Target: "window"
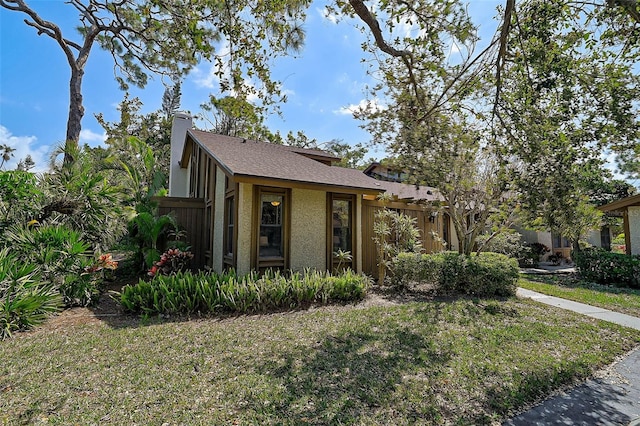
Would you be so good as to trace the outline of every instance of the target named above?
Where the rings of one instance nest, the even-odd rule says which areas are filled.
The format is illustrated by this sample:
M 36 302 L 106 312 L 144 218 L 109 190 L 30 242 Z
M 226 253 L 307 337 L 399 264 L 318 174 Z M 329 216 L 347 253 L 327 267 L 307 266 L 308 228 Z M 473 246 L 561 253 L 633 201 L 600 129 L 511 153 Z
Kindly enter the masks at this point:
M 233 194 L 225 199 L 225 256 L 233 256 L 234 252 L 234 244 L 235 210 L 235 204 Z
M 261 272 L 267 269 L 285 269 L 289 267 L 288 258 L 289 234 L 290 192 L 286 189 L 261 187 L 255 187 L 254 198 L 254 224 L 252 232 L 253 238 L 253 246 L 251 264 L 253 268 Z
M 352 196 L 331 194 L 329 198 L 330 213 L 329 218 L 329 233 L 330 237 L 328 258 L 331 259 L 331 269 L 335 270 L 340 264 L 340 268 L 349 267 L 353 268 L 354 248 L 354 235 L 353 231 L 354 223 L 354 209 L 355 198 Z M 335 254 L 340 250 L 343 252 L 350 252 L 352 260 L 340 259 Z
M 565 238 L 558 234 L 552 234 L 552 240 L 553 248 L 567 248 L 571 247 L 568 240 Z
M 600 233 L 600 237 L 601 247 L 606 250 L 610 251 L 611 249 L 611 236 L 610 229 L 608 226 L 604 226 L 603 228 L 602 226 Z
M 262 193 L 260 199 L 260 221 L 259 244 L 259 258 L 284 258 L 284 247 L 283 218 L 284 196 L 280 194 Z

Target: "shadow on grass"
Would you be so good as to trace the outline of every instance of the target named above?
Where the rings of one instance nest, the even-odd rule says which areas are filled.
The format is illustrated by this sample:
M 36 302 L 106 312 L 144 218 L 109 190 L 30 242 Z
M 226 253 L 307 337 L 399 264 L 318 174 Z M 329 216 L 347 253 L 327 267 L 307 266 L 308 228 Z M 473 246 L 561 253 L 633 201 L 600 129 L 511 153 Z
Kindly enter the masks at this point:
M 560 276 L 562 275 L 528 275 L 523 278 L 529 281 L 539 283 L 553 285 L 566 288 L 581 288 L 595 291 L 603 293 L 626 294 L 640 296 L 640 290 L 626 287 L 621 287 L 614 284 L 609 285 L 600 284 L 583 280 L 576 274 Z
M 356 423 L 393 424 L 395 420 L 402 423 L 419 421 L 428 422 L 438 422 L 440 413 L 437 399 L 439 394 L 430 390 L 429 385 L 444 371 L 444 367 L 453 355 L 445 348 L 437 347 L 433 341 L 402 327 L 380 324 L 361 331 L 328 336 L 324 341 L 318 342 L 314 349 L 307 353 L 289 353 L 281 362 L 271 361 L 255 367 L 258 374 L 271 376 L 283 386 L 280 403 L 266 412 L 260 400 L 245 408 L 265 416 L 286 419 L 289 424 L 351 424 Z M 418 395 L 406 394 L 404 387 L 408 381 L 424 381 L 426 386 Z M 431 325 L 431 330 L 424 334 L 437 333 L 435 327 Z

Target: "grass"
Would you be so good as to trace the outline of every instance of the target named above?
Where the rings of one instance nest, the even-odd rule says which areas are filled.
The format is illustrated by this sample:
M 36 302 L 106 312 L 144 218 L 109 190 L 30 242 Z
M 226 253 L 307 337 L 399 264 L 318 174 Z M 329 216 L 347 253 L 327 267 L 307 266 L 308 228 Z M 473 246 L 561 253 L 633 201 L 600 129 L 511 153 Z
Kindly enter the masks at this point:
M 525 300 L 511 299 L 505 302 L 462 300 L 450 302 L 426 302 L 386 307 L 332 307 L 303 312 L 172 322 L 133 320 L 131 324 L 97 322 L 49 330 L 45 328 L 0 343 L 0 424 L 205 424 L 290 424 L 491 424 L 561 387 L 590 375 L 594 370 L 608 364 L 640 342 L 640 333 Z
M 587 304 L 638 317 L 640 317 L 640 290 L 608 286 L 592 283 L 584 282 L 572 277 L 561 277 L 535 276 L 526 279 L 522 278 L 519 281 L 519 286 L 530 290 Z

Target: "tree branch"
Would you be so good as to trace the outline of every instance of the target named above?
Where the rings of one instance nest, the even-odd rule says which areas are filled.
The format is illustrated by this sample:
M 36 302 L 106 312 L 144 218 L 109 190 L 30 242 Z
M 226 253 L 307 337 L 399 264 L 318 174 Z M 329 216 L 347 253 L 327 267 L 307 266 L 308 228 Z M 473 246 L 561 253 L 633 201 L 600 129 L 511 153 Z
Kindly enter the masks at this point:
M 640 23 L 640 13 L 638 10 L 638 0 L 607 0 L 607 5 L 611 7 L 615 7 L 615 6 L 623 8 L 629 15 L 632 19 L 638 23 Z
M 504 13 L 503 24 L 501 28 L 499 40 L 499 48 L 496 63 L 496 89 L 494 103 L 493 114 L 495 115 L 496 112 L 502 84 L 501 76 L 505 61 L 509 32 L 511 28 L 511 21 L 515 6 L 515 0 L 507 0 Z
M 44 34 L 52 38 L 57 41 L 66 56 L 69 63 L 72 68 L 76 65 L 75 59 L 73 53 L 70 48 L 81 50 L 81 46 L 74 42 L 68 40 L 64 38 L 59 27 L 53 23 L 43 19 L 22 0 L 0 0 L 0 6 L 8 9 L 25 13 L 32 19 L 32 21 L 24 20 L 28 25 L 37 29 L 39 35 Z
M 384 52 L 394 57 L 400 57 L 411 56 L 410 52 L 403 50 L 398 50 L 396 49 L 385 41 L 379 24 L 376 18 L 371 13 L 362 0 L 349 0 L 350 5 L 351 5 L 356 13 L 360 18 L 370 29 L 374 37 L 377 46 Z

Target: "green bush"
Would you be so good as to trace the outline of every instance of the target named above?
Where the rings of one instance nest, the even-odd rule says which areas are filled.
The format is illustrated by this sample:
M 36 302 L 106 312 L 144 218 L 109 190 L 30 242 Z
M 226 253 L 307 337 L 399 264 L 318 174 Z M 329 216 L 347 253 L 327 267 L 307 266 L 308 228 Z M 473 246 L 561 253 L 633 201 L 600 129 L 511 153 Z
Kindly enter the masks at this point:
M 402 289 L 407 289 L 412 282 L 435 283 L 439 282 L 442 270 L 441 263 L 437 257 L 433 255 L 405 252 L 401 252 L 392 260 L 390 268 L 391 272 L 390 279 L 390 283 L 395 287 Z
M 522 256 L 523 251 L 526 251 L 526 245 L 522 241 L 522 236 L 520 233 L 513 231 L 505 231 L 493 236 L 490 234 L 485 234 L 478 236 L 476 242 L 478 246 L 482 247 L 482 252 L 487 252 L 500 253 L 517 259 Z
M 120 296 L 121 303 L 125 310 L 136 313 L 151 314 L 206 314 L 220 312 L 237 312 L 242 313 L 295 307 L 308 303 L 326 303 L 332 301 L 350 301 L 362 299 L 366 294 L 369 284 L 368 278 L 348 270 L 336 276 L 314 271 L 302 273 L 293 273 L 288 277 L 276 272 L 269 272 L 262 276 L 253 273 L 243 276 L 237 276 L 234 272 L 224 274 L 180 272 L 173 275 L 158 275 L 149 281 L 140 280 L 138 284 L 124 287 Z
M 8 249 L 0 250 L 0 340 L 11 336 L 12 332 L 30 328 L 43 322 L 49 314 L 60 310 L 62 303 L 61 297 L 52 285 L 42 283 L 36 266 L 22 263 L 17 260 L 15 255 L 9 254 Z
M 99 294 L 100 277 L 88 271 L 95 262 L 88 243 L 84 241 L 80 233 L 64 226 L 47 225 L 30 229 L 18 226 L 11 226 L 5 233 L 6 243 L 11 245 L 12 251 L 20 261 L 31 263 L 37 266 L 40 272 L 42 281 L 50 282 L 61 293 L 65 306 L 87 306 L 96 301 Z
M 624 254 L 609 252 L 603 249 L 595 247 L 591 247 L 578 252 L 572 252 L 572 258 L 580 275 L 584 280 L 591 281 L 602 284 L 613 285 L 620 287 L 640 288 L 640 256 L 633 256 Z
M 494 253 L 482 253 L 478 255 L 465 256 L 454 252 L 446 252 L 434 254 L 427 254 L 401 253 L 393 259 L 391 269 L 393 274 L 392 283 L 399 287 L 407 287 L 412 283 L 426 283 L 434 286 L 438 294 L 468 294 L 482 297 L 514 295 L 519 272 L 516 260 L 502 254 Z

